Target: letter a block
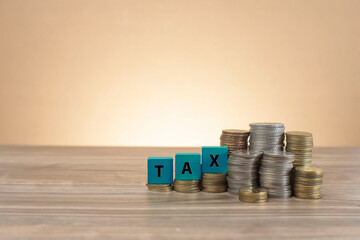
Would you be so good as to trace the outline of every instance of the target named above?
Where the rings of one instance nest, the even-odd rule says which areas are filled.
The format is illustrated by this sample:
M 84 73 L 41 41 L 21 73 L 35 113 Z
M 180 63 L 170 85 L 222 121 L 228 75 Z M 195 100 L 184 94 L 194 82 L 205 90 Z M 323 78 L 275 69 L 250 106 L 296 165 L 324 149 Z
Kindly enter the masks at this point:
M 202 149 L 202 172 L 205 173 L 227 173 L 227 166 L 228 152 L 228 148 L 225 146 L 219 146 L 211 147 L 203 146 Z
M 200 180 L 201 178 L 201 157 L 199 153 L 176 153 L 175 156 L 175 179 L 178 180 Z
M 148 184 L 172 184 L 173 182 L 173 158 L 171 157 L 149 157 L 148 160 Z

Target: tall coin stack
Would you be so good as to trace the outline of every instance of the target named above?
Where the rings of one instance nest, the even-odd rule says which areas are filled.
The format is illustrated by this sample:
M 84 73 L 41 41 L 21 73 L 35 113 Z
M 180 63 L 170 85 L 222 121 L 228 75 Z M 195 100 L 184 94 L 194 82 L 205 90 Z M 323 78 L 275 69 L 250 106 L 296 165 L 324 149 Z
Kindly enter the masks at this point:
M 202 179 L 201 183 L 202 187 L 202 191 L 207 192 L 213 193 L 226 192 L 227 188 L 226 175 L 226 173 L 203 173 L 202 175 Z
M 186 193 L 190 193 L 199 192 L 200 190 L 200 180 L 176 180 L 175 178 L 174 183 L 174 187 L 175 191 L 180 192 Z
M 311 165 L 312 160 L 313 138 L 312 134 L 307 132 L 295 131 L 288 131 L 286 134 L 286 151 L 291 152 L 295 154 L 294 166 L 302 166 Z
M 292 193 L 291 188 L 291 173 L 293 166 L 293 162 L 295 157 L 295 153 L 283 152 L 265 152 L 263 153 L 263 157 L 261 161 L 261 166 L 259 171 L 260 175 L 260 186 L 267 189 L 269 197 L 280 198 L 287 198 L 291 197 Z
M 309 166 L 301 166 L 295 168 L 294 189 L 294 195 L 299 198 L 312 199 L 317 199 L 321 198 L 321 187 L 323 174 L 323 170 L 320 168 L 313 167 Z
M 230 156 L 231 153 L 236 150 L 246 150 L 248 145 L 248 141 L 249 131 L 247 130 L 227 129 L 224 129 L 220 138 L 220 146 L 227 146 L 228 148 L 228 155 Z
M 173 190 L 173 184 L 146 184 L 148 188 L 149 191 L 158 192 L 169 192 Z
M 228 161 L 228 176 L 227 174 L 228 189 L 229 193 L 234 194 L 238 194 L 239 188 L 250 187 L 259 187 L 259 179 L 258 172 L 262 153 L 251 152 L 248 150 L 236 150 L 229 156 Z
M 283 123 L 250 123 L 250 150 L 255 152 L 268 151 L 273 151 L 275 152 L 279 151 L 283 151 L 284 145 L 284 132 L 285 128 Z

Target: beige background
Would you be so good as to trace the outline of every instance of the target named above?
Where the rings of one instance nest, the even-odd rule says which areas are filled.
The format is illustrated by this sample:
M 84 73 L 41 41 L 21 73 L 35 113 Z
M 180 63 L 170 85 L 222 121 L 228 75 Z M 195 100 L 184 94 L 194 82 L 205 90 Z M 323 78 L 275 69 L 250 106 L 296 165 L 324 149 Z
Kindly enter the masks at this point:
M 304 130 L 313 132 L 316 146 L 360 146 L 360 1 L 312 1 L 149 1 L 117 1 L 41 0 L 9 1 L 0 0 L 0 144 L 94 145 L 217 145 L 222 128 L 248 128 L 248 123 L 256 121 L 275 121 L 284 122 L 288 130 Z

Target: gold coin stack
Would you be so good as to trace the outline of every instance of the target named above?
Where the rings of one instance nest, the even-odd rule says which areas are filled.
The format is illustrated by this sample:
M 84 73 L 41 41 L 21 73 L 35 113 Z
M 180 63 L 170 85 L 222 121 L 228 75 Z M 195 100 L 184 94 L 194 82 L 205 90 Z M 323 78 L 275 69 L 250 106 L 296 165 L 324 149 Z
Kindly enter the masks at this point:
M 321 187 L 323 174 L 323 170 L 320 168 L 309 166 L 300 166 L 295 168 L 294 184 L 293 188 L 294 192 L 294 195 L 299 198 L 312 199 L 317 199 L 321 198 Z
M 158 192 L 169 192 L 173 190 L 173 184 L 146 184 L 148 188 L 149 191 Z
M 174 183 L 174 187 L 175 191 L 180 192 L 186 193 L 190 193 L 199 192 L 200 190 L 200 180 L 176 180 L 175 178 Z
M 227 188 L 226 173 L 222 174 L 223 173 L 203 173 L 202 175 L 202 179 L 201 183 L 202 187 L 202 191 L 211 193 L 215 193 L 226 192 Z
M 286 133 L 286 151 L 291 152 L 295 154 L 294 166 L 302 166 L 311 165 L 312 160 L 313 138 L 312 134 L 307 132 L 295 131 L 290 131 Z
M 228 148 L 228 155 L 230 155 L 233 151 L 238 150 L 246 150 L 248 145 L 249 130 L 226 129 L 223 129 L 222 132 L 220 139 L 220 146 L 227 146 Z
M 255 203 L 259 203 L 266 202 L 268 197 L 267 191 L 265 188 L 261 188 L 245 187 L 247 188 L 243 188 L 239 189 L 239 200 L 244 202 Z

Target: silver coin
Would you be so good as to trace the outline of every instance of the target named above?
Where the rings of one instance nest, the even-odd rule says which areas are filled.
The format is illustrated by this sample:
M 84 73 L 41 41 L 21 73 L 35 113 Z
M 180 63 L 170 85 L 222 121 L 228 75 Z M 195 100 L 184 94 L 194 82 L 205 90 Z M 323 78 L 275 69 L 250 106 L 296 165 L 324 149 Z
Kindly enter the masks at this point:
M 260 161 L 262 154 L 261 152 L 257 152 L 246 150 L 238 150 L 233 152 L 228 159 L 228 172 L 227 176 L 228 186 L 228 191 L 233 194 L 238 194 L 238 189 L 245 187 L 259 187 L 259 177 L 258 170 L 260 163 Z
M 279 123 L 265 122 L 260 122 L 256 123 L 251 123 L 249 124 L 251 128 L 252 127 L 284 127 L 284 124 L 283 123 Z
M 270 151 L 274 152 L 277 150 L 282 150 L 284 146 L 284 132 L 285 128 L 284 128 L 283 124 L 269 123 L 255 123 L 250 125 L 250 137 L 249 141 L 250 145 L 250 149 L 254 151 Z
M 287 198 L 292 195 L 291 182 L 291 175 L 293 166 L 293 162 L 295 158 L 295 154 L 289 152 L 275 151 L 264 151 L 263 156 L 261 162 L 261 166 L 259 170 L 260 178 L 260 186 L 266 188 L 268 191 L 269 197 L 280 198 Z

